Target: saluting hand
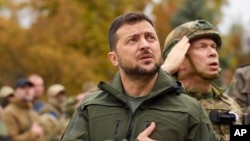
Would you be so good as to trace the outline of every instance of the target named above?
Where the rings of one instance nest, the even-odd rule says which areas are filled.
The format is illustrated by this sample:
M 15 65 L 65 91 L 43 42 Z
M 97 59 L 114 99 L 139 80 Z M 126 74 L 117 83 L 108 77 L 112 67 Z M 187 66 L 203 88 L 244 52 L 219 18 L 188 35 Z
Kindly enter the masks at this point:
M 185 35 L 171 50 L 168 55 L 161 67 L 162 69 L 170 74 L 173 74 L 178 71 L 179 68 L 183 61 L 184 61 L 185 57 L 186 54 L 190 46 L 189 40 Z

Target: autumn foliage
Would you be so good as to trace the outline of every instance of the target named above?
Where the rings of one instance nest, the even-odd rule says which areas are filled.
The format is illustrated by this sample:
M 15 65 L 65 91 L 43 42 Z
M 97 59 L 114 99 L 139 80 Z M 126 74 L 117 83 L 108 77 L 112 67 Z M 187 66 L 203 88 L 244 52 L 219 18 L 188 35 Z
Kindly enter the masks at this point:
M 155 3 L 150 0 L 142 0 L 138 1 L 130 0 L 41 0 L 24 0 L 20 2 L 10 0 L 0 3 L 0 53 L 1 57 L 0 68 L 0 85 L 13 85 L 16 79 L 22 76 L 26 76 L 32 73 L 37 73 L 43 76 L 47 86 L 57 82 L 65 85 L 70 95 L 74 95 L 81 92 L 81 87 L 84 82 L 91 81 L 98 82 L 101 80 L 109 82 L 117 70 L 108 60 L 107 55 L 109 49 L 107 39 L 107 31 L 111 22 L 116 16 L 128 11 L 144 11 L 146 6 L 150 4 L 154 7 L 150 12 L 154 15 L 153 19 L 155 23 L 158 32 L 161 45 L 163 45 L 166 36 L 176 25 L 177 21 L 194 20 L 194 19 L 203 18 L 217 25 L 221 18 L 220 7 L 225 4 L 225 0 L 219 0 L 215 2 L 200 0 L 199 1 L 203 8 L 189 9 L 196 3 L 191 3 L 186 0 L 161 0 L 160 3 Z M 28 27 L 21 26 L 20 19 L 25 19 L 21 13 L 29 17 L 30 22 Z M 184 13 L 191 10 L 199 15 L 191 14 L 185 17 Z

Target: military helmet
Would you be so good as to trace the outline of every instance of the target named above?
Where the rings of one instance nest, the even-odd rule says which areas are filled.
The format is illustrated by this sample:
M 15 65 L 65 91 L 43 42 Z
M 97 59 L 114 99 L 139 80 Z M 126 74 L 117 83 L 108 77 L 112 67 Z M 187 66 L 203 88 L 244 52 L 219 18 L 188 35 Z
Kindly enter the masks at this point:
M 210 38 L 215 41 L 215 42 L 220 49 L 221 43 L 221 38 L 216 28 L 213 26 L 208 22 L 204 20 L 196 20 L 194 21 L 188 22 L 181 25 L 177 27 L 169 34 L 165 40 L 163 51 L 163 58 L 165 59 L 172 48 L 183 36 L 187 36 L 189 39 L 191 41 L 198 38 L 202 37 L 206 37 Z
M 58 93 L 59 95 L 59 92 L 65 91 L 65 87 L 63 85 L 59 84 L 55 84 L 51 85 L 48 89 L 48 92 L 47 93 L 49 97 L 55 97 Z

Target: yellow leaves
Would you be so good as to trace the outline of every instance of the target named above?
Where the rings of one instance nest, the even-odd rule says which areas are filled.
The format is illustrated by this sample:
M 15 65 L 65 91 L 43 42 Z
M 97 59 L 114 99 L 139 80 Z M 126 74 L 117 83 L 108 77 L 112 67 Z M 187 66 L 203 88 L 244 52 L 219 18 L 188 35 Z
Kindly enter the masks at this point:
M 45 0 L 41 1 L 31 1 L 20 7 L 28 6 L 32 8 L 37 18 L 29 29 L 22 29 L 17 21 L 16 15 L 19 7 L 11 5 L 11 3 L 6 4 L 12 11 L 14 16 L 7 20 L 0 17 L 0 54 L 1 58 L 0 65 L 0 81 L 3 85 L 10 82 L 11 86 L 18 77 L 27 75 L 31 73 L 38 73 L 45 78 L 46 87 L 54 83 L 63 83 L 68 89 L 69 94 L 73 95 L 80 92 L 82 83 L 89 81 L 110 80 L 114 75 L 116 70 L 108 60 L 107 55 L 109 49 L 107 39 L 107 34 L 108 28 L 115 17 L 125 12 L 136 11 L 143 11 L 146 4 L 152 0 L 133 1 L 135 0 L 125 0 L 121 1 L 117 0 L 94 1 L 90 0 Z M 161 45 L 163 45 L 165 39 L 168 33 L 173 29 L 172 22 L 174 17 L 180 8 L 185 7 L 183 0 L 161 0 L 161 2 L 155 6 L 152 14 L 156 17 L 154 21 L 158 32 Z M 210 13 L 217 13 L 225 0 L 220 0 L 213 3 L 207 3 L 214 6 L 209 6 Z M 226 57 L 230 50 L 228 49 L 222 56 Z M 234 44 L 227 43 L 228 46 L 239 46 Z M 214 20 L 216 24 L 219 21 L 216 16 Z M 231 61 L 234 66 L 236 62 Z M 190 10 L 188 6 L 186 6 L 187 10 Z M 207 14 L 206 12 L 201 14 Z

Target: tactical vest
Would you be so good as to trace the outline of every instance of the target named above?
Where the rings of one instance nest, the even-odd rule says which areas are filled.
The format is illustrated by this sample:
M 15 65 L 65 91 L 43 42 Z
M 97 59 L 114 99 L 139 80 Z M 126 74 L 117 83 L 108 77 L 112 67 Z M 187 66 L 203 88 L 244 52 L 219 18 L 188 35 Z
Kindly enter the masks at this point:
M 204 98 L 203 96 L 204 94 L 192 92 L 188 92 L 191 96 L 196 98 L 201 104 L 210 118 L 211 121 L 218 141 L 229 141 L 230 139 L 229 134 L 230 136 L 230 124 L 242 124 L 241 119 L 242 121 L 242 115 L 243 115 L 240 107 L 232 98 L 227 96 L 228 95 L 223 94 L 223 90 L 213 84 L 212 86 L 212 90 L 211 97 L 208 97 Z M 237 114 L 239 118 L 236 120 L 237 121 L 232 123 L 214 122 L 211 118 L 211 111 L 215 111 L 219 113 L 226 113 L 230 111 Z

